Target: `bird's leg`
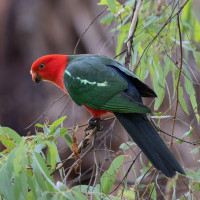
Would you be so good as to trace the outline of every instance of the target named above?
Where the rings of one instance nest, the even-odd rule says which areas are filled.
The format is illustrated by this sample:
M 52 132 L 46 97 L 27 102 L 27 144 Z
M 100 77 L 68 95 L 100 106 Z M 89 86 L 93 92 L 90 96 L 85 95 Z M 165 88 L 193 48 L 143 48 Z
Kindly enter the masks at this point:
M 102 130 L 103 127 L 100 125 L 101 119 L 99 118 L 91 117 L 88 121 L 88 126 L 85 130 L 85 131 L 93 129 L 95 127 L 97 127 L 98 131 Z

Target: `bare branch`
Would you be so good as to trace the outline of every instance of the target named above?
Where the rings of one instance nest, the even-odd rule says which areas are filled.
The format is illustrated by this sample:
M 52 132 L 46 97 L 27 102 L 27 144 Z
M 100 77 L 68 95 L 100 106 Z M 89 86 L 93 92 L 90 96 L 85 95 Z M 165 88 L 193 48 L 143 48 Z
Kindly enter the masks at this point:
M 180 69 L 178 77 L 177 85 L 176 86 L 176 90 L 177 98 L 175 111 L 173 119 L 175 120 L 173 120 L 172 131 L 172 135 L 174 135 L 175 121 L 177 113 L 179 102 L 179 86 L 181 74 L 183 62 L 183 54 L 182 41 L 182 37 L 180 23 L 180 13 L 182 9 L 179 9 L 178 13 L 177 11 L 177 22 L 179 35 L 180 43 L 180 67 L 179 67 Z M 180 7 L 182 8 L 185 6 L 188 1 L 188 0 Z M 171 139 L 171 148 L 173 144 L 173 136 Z
M 53 101 L 53 102 L 46 111 L 42 113 L 39 117 L 28 126 L 25 128 L 25 130 L 30 128 L 32 126 L 43 117 L 44 117 L 49 110 L 54 106 L 54 104 L 65 96 L 66 96 L 66 93 L 62 93 L 64 94 L 57 99 Z
M 125 61 L 125 65 L 129 70 L 131 67 L 131 50 L 133 38 L 137 25 L 138 17 L 140 9 L 142 4 L 142 0 L 139 0 L 138 4 L 137 2 L 137 6 L 136 4 L 137 0 L 135 3 L 135 5 L 133 11 L 134 12 L 131 24 L 129 31 L 127 45 L 127 55 Z
M 88 144 L 88 143 L 98 131 L 98 129 L 99 128 L 95 127 L 90 134 L 85 137 L 79 145 L 79 147 L 78 145 L 79 151 L 80 151 L 85 148 Z M 61 162 L 58 162 L 57 165 L 60 164 L 51 174 L 51 175 L 55 174 L 55 172 L 62 168 L 66 162 L 73 158 L 74 156 L 74 151 L 68 158 Z M 90 152 L 88 151 L 84 153 L 81 157 L 81 158 L 85 156 L 85 155 Z M 76 163 L 80 160 L 78 158 L 75 163 Z M 92 149 L 93 148 L 89 149 L 91 151 Z
M 91 151 L 94 147 L 94 143 L 95 137 L 93 137 L 92 143 L 91 147 L 85 152 L 83 153 L 85 154 L 81 155 L 81 158 L 77 159 L 70 168 L 67 173 L 63 181 L 64 184 L 66 184 L 67 180 L 69 177 L 71 173 L 74 168 L 74 166 L 78 164 L 80 160 L 81 159 Z M 96 126 L 94 129 L 94 131 L 92 131 L 93 136 L 95 135 L 98 130 Z M 82 148 L 85 146 L 81 146 Z M 63 163 L 64 164 L 66 161 L 63 162 Z M 96 129 L 96 133 L 95 131 Z
M 88 26 L 80 37 L 74 49 L 74 54 L 76 54 L 78 46 L 81 40 L 84 36 L 85 34 L 89 29 L 96 19 L 103 14 L 108 7 L 106 6 L 92 21 Z

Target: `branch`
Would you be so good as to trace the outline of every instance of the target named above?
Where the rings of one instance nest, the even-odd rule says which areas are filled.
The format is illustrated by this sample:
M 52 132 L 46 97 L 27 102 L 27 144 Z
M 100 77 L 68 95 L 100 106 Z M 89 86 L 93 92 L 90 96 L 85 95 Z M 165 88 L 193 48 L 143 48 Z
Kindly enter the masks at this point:
M 79 152 L 83 149 L 88 145 L 88 143 L 98 131 L 98 129 L 99 128 L 95 127 L 94 128 L 90 134 L 85 137 L 79 145 L 78 148 L 79 148 Z M 58 162 L 57 165 L 61 163 L 62 164 L 57 167 L 56 168 L 50 175 L 56 174 L 55 173 L 55 172 L 62 168 L 66 162 L 73 158 L 74 156 L 74 151 L 68 158 L 61 162 Z M 88 152 L 89 153 L 90 150 L 91 152 L 91 149 L 89 149 L 89 151 L 87 150 L 81 157 L 81 158 L 85 156 Z M 78 162 L 79 160 L 78 158 L 74 164 Z
M 59 119 L 63 113 L 68 104 L 71 99 L 70 96 L 69 98 L 63 107 L 60 113 L 57 118 Z
M 181 74 L 183 62 L 183 54 L 182 41 L 182 37 L 180 23 L 180 13 L 182 9 L 180 9 L 179 8 L 179 12 L 177 14 L 177 18 L 178 28 L 180 43 L 180 68 L 179 66 L 180 70 L 179 72 L 178 79 L 176 88 L 177 94 L 177 98 L 175 111 L 173 119 L 172 134 L 172 136 L 174 135 L 175 121 L 177 113 L 179 102 L 179 86 Z M 171 139 L 171 148 L 173 144 L 173 137 Z M 183 8 L 187 1 L 186 0 L 185 4 L 182 5 L 182 8 Z
M 127 48 L 127 55 L 125 61 L 125 66 L 127 66 L 129 70 L 131 67 L 131 51 L 133 38 L 137 25 L 138 17 L 139 13 L 142 3 L 143 0 L 139 0 L 138 4 L 136 0 L 135 5 L 135 7 L 134 5 L 133 12 L 134 12 L 133 17 L 129 31 L 128 37 Z M 136 5 L 137 3 L 137 7 Z
M 94 143 L 95 137 L 93 137 L 96 133 L 98 130 L 96 126 L 95 128 L 93 129 L 97 131 L 95 132 L 96 131 L 92 131 L 93 136 L 92 134 L 92 136 L 93 138 L 91 147 L 85 152 L 84 153 L 81 157 L 81 158 L 77 159 L 70 168 L 67 173 L 63 181 L 65 185 L 66 183 L 66 182 L 75 166 L 76 165 L 78 164 L 80 160 L 82 160 L 83 157 L 89 153 L 94 147 Z M 65 163 L 64 161 L 63 164 Z M 82 147 L 83 149 L 83 146 Z M 79 150 L 80 152 L 80 149 Z
M 25 130 L 30 128 L 32 126 L 39 120 L 46 115 L 46 114 L 54 105 L 54 104 L 65 96 L 66 96 L 66 93 L 65 93 L 57 99 L 53 101 L 53 102 L 48 108 L 45 112 L 44 112 L 34 121 L 28 126 L 25 128 Z
M 168 23 L 170 23 L 173 18 L 181 12 L 184 7 L 188 2 L 190 0 L 186 0 L 186 2 L 182 4 L 182 5 L 177 12 L 173 15 L 174 12 L 178 3 L 177 2 L 173 9 L 169 17 L 158 32 L 149 43 L 144 50 L 140 58 L 139 59 L 138 64 L 137 62 L 136 69 L 140 63 L 142 58 L 144 54 L 148 49 L 150 46 L 159 35 Z M 173 2 L 174 2 L 174 0 L 170 2 L 169 5 Z
M 137 159 L 141 153 L 142 152 L 140 149 L 140 151 L 137 155 L 135 159 L 133 160 L 126 173 L 122 180 L 120 182 L 114 190 L 109 193 L 110 194 L 111 194 L 117 190 L 122 183 L 124 183 L 124 181 L 127 177 L 129 173 L 132 168 L 132 167 Z
M 107 6 L 94 18 L 88 26 L 80 37 L 74 49 L 74 54 L 76 54 L 78 46 L 81 40 L 85 34 L 94 22 L 97 18 L 103 14 L 108 7 Z
M 181 141 L 182 142 L 194 145 L 194 146 L 200 144 L 200 140 L 193 142 L 187 141 L 183 139 L 177 137 L 164 131 L 160 129 L 158 129 L 159 131 L 166 135 L 172 137 L 170 138 L 174 138 Z
M 84 123 L 84 124 L 79 125 L 68 128 L 68 130 L 73 130 L 78 127 L 79 128 L 86 126 L 88 126 L 88 123 Z M 101 121 L 105 121 L 115 119 L 116 118 L 114 115 L 113 117 L 109 117 L 101 120 Z

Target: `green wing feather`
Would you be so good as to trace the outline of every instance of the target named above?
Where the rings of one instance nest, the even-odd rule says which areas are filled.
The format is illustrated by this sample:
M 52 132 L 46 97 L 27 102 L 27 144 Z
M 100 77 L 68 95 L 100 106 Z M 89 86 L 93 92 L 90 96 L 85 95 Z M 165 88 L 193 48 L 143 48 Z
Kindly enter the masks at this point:
M 64 73 L 64 82 L 66 89 L 73 100 L 77 105 L 86 105 L 92 108 L 106 110 L 114 112 L 130 113 L 134 112 L 141 113 L 146 113 L 151 112 L 150 109 L 140 102 L 135 101 L 134 99 L 130 99 L 123 91 L 128 89 L 128 83 L 116 72 L 106 67 L 108 65 L 115 66 L 119 63 L 116 61 L 103 56 L 98 56 L 92 55 L 88 56 L 84 55 L 85 56 L 77 56 L 72 59 L 67 66 L 66 70 Z

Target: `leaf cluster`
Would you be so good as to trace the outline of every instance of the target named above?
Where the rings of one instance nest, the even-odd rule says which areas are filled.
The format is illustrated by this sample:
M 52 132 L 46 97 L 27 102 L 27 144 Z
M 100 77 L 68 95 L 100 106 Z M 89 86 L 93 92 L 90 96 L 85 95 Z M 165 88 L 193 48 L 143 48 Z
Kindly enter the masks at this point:
M 22 137 L 13 130 L 7 127 L 0 127 L 0 140 L 5 148 L 0 154 L 0 193 L 1 199 L 10 199 L 14 200 L 23 199 L 50 199 L 54 200 L 59 199 L 65 199 L 69 200 L 76 199 L 85 200 L 92 196 L 98 200 L 103 198 L 110 199 L 120 199 L 109 194 L 116 179 L 119 170 L 123 163 L 124 155 L 120 156 L 115 159 L 109 169 L 104 173 L 100 179 L 100 183 L 95 186 L 96 187 L 85 185 L 80 185 L 69 188 L 64 183 L 64 178 L 63 167 L 58 171 L 63 182 L 55 182 L 53 177 L 51 174 L 57 165 L 61 162 L 56 144 L 56 139 L 60 137 L 65 138 L 67 144 L 73 151 L 73 139 L 66 128 L 62 127 L 62 123 L 66 117 L 63 117 L 51 124 L 50 126 L 48 121 L 43 125 L 38 123 L 35 125 L 36 129 L 40 128 L 40 130 L 36 130 L 36 135 L 27 137 Z

